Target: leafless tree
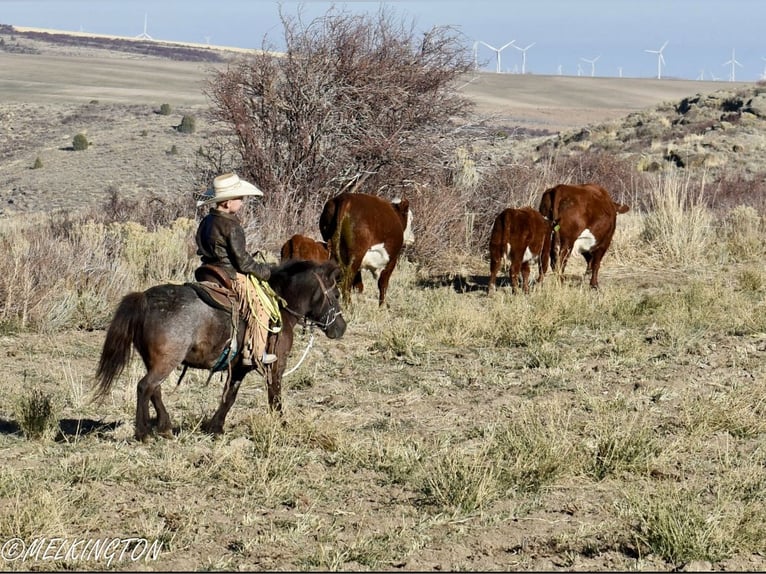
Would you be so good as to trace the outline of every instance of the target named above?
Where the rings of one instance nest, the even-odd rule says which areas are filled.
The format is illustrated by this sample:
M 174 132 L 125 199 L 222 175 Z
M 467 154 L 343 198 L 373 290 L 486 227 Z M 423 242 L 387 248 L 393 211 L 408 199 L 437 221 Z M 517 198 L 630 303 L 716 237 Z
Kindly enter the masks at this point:
M 298 16 L 281 15 L 286 51 L 277 55 L 264 40 L 263 51 L 238 61 L 209 78 L 204 91 L 212 103 L 212 120 L 231 136 L 240 173 L 263 188 L 281 205 L 290 207 L 294 215 L 308 210 L 313 218 L 327 198 L 343 190 L 356 190 L 391 197 L 411 191 L 414 185 L 428 185 L 447 179 L 446 164 L 453 147 L 449 135 L 450 119 L 467 116 L 472 104 L 451 88 L 456 80 L 473 67 L 470 49 L 459 32 L 449 27 L 436 27 L 422 33 L 384 7 L 375 15 L 350 13 L 332 8 L 323 16 L 306 23 Z

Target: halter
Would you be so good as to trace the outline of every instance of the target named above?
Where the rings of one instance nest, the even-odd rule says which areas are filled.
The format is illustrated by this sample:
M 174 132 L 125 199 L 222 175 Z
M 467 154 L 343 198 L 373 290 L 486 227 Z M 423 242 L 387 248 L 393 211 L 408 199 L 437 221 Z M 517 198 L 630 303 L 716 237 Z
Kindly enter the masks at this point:
M 310 338 L 306 348 L 298 362 L 290 369 L 283 373 L 282 377 L 286 377 L 298 369 L 306 357 L 314 342 L 313 326 L 317 326 L 324 331 L 343 313 L 340 309 L 336 310 L 335 306 L 331 304 L 329 309 L 321 322 L 309 318 L 294 311 L 287 306 L 284 307 L 285 310 L 303 322 L 304 330 L 307 325 L 312 328 L 310 332 Z M 335 281 L 329 289 L 325 287 L 324 283 L 316 272 L 312 272 L 319 283 L 323 293 L 325 300 L 330 301 L 328 291 L 336 286 Z
M 286 306 L 283 308 L 288 312 L 303 322 L 304 328 L 308 323 L 312 326 L 317 326 L 324 331 L 335 322 L 338 316 L 342 315 L 342 311 L 334 305 L 330 303 L 330 307 L 321 320 L 316 320 L 309 318 L 304 314 L 300 314 Z M 329 290 L 336 286 L 335 281 L 328 289 L 324 284 L 321 278 L 317 273 L 312 271 L 320 286 L 325 300 L 330 302 Z

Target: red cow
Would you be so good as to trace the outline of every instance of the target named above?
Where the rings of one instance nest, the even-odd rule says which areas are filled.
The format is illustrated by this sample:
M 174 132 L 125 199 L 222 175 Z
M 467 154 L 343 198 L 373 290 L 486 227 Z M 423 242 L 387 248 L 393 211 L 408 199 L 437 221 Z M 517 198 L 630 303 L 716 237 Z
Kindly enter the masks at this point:
M 343 286 L 344 297 L 348 299 L 352 287 L 361 293 L 363 289 L 361 273 L 363 269 L 369 270 L 377 280 L 379 292 L 379 305 L 383 305 L 390 277 L 397 263 L 403 245 L 415 242 L 411 228 L 412 216 L 407 199 L 391 201 L 376 196 L 360 193 L 342 193 L 326 202 L 320 217 L 319 224 L 321 235 L 330 246 L 331 256 L 336 259 L 344 273 Z
M 590 273 L 590 286 L 598 289 L 598 274 L 602 259 L 611 243 L 616 226 L 616 216 L 629 210 L 628 206 L 614 202 L 607 191 L 596 184 L 566 185 L 561 184 L 547 190 L 542 195 L 539 211 L 555 226 L 551 248 L 551 264 L 562 275 L 569 257 L 573 251 L 582 254 L 587 264 L 586 274 Z
M 513 293 L 517 290 L 519 272 L 521 272 L 523 293 L 529 293 L 530 262 L 536 262 L 538 266 L 538 276 L 537 281 L 541 282 L 548 267 L 552 227 L 540 212 L 531 207 L 523 207 L 518 209 L 508 208 L 502 211 L 496 218 L 493 225 L 489 244 L 490 262 L 490 274 L 488 292 L 495 291 L 496 278 L 501 266 L 504 262 L 510 261 L 509 276 Z
M 330 252 L 327 243 L 322 241 L 317 241 L 304 235 L 296 234 L 284 243 L 281 249 L 281 256 L 280 263 L 290 259 L 313 260 L 313 261 L 322 262 L 330 259 Z

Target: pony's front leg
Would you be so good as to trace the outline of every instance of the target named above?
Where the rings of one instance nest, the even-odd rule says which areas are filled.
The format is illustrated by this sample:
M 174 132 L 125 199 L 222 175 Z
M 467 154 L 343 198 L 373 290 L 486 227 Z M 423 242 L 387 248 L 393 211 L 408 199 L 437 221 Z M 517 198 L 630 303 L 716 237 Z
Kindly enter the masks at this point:
M 292 347 L 293 341 L 293 324 L 284 320 L 282 331 L 277 335 L 273 335 L 269 337 L 269 352 L 277 355 L 278 360 L 267 369 L 266 375 L 268 403 L 271 410 L 281 415 L 283 414 L 283 408 L 281 394 L 281 385 L 282 377 L 287 365 L 287 358 Z
M 240 385 L 245 376 L 250 369 L 237 365 L 233 369 L 231 374 L 225 385 L 221 400 L 218 408 L 211 419 L 204 425 L 205 431 L 215 434 L 222 434 L 227 414 L 233 405 L 236 399 Z
M 276 364 L 272 365 L 266 374 L 268 401 L 270 409 L 280 414 L 283 412 L 281 396 L 281 378 L 285 367 L 284 360 L 281 356 Z

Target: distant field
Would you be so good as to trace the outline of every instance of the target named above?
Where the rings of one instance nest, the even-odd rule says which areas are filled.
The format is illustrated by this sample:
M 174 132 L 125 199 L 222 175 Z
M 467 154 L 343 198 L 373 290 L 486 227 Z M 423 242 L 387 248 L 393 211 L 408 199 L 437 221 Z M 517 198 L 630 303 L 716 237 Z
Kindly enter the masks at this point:
M 0 67 L 4 71 L 0 80 L 0 92 L 4 102 L 49 103 L 83 103 L 95 98 L 108 103 L 153 103 L 170 99 L 184 105 L 202 105 L 206 101 L 201 91 L 203 81 L 214 64 L 165 60 L 134 55 L 93 50 L 85 54 L 78 54 L 70 48 L 49 47 L 40 54 L 19 54 L 0 52 Z M 499 123 L 527 126 L 556 131 L 623 116 L 632 111 L 655 105 L 666 100 L 675 100 L 698 93 L 705 93 L 732 86 L 728 83 L 676 80 L 596 78 L 586 77 L 500 74 L 481 72 L 467 79 L 460 90 L 476 102 L 479 113 L 497 115 Z

